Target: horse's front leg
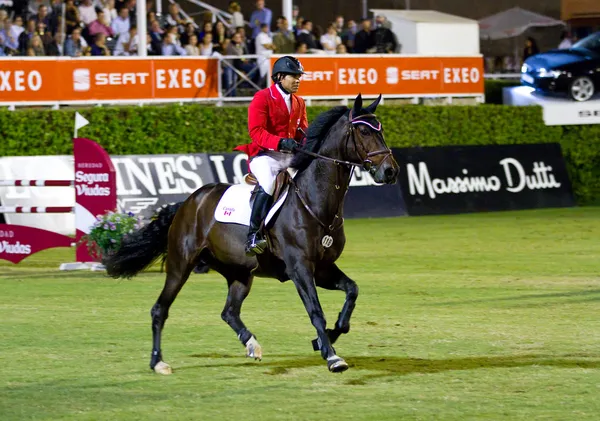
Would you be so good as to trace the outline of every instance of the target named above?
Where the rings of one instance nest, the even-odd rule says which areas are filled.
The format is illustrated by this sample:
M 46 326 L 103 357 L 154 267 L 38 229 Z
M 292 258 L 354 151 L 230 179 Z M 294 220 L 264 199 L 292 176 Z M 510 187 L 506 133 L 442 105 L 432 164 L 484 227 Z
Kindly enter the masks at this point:
M 326 266 L 318 267 L 315 273 L 315 279 L 316 285 L 322 288 L 330 290 L 340 290 L 346 292 L 346 298 L 342 309 L 339 314 L 338 319 L 333 329 L 327 329 L 326 331 L 332 344 L 336 342 L 340 335 L 348 333 L 350 329 L 350 321 L 355 305 L 359 289 L 355 282 L 345 274 L 334 264 L 331 264 Z M 314 351 L 319 351 L 318 339 L 312 341 Z
M 319 301 L 314 279 L 314 266 L 306 262 L 296 261 L 287 266 L 292 269 L 290 277 L 294 283 L 302 300 L 313 325 L 317 331 L 319 347 L 322 357 L 327 361 L 328 369 L 332 372 L 340 372 L 344 371 L 348 368 L 347 364 L 341 357 L 337 356 L 327 333 L 326 328 L 326 320 L 321 305 Z

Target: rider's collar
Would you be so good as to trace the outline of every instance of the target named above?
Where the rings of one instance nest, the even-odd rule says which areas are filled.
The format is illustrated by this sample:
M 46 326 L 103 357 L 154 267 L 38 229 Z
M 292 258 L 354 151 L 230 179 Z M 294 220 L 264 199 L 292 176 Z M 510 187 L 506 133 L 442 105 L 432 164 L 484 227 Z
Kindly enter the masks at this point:
M 349 119 L 352 125 L 364 124 L 370 127 L 377 132 L 381 131 L 382 125 L 377 119 L 375 114 L 366 114 L 355 117 L 352 116 L 352 110 L 350 110 Z

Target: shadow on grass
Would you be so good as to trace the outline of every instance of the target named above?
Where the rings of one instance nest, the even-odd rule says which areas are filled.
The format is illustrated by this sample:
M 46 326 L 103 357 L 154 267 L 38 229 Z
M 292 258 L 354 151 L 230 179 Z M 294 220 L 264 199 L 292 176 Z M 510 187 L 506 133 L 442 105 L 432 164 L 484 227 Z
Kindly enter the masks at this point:
M 372 357 L 362 356 L 347 356 L 347 361 L 351 370 L 362 370 L 372 372 L 362 377 L 349 380 L 347 384 L 366 384 L 369 380 L 398 377 L 413 374 L 426 374 L 455 371 L 505 368 L 536 367 L 550 367 L 571 369 L 575 368 L 596 369 L 600 368 L 600 357 L 595 355 L 569 355 L 559 356 L 537 355 L 530 354 L 515 356 L 489 356 L 443 359 L 424 359 L 389 356 L 376 356 Z M 321 359 L 319 355 L 308 357 L 293 357 L 287 355 L 276 361 L 270 361 L 268 358 L 260 362 L 256 362 L 248 360 L 236 364 L 229 361 L 225 363 L 218 362 L 182 367 L 175 371 L 185 371 L 200 368 L 227 367 L 231 368 L 248 367 L 267 368 L 265 374 L 277 376 L 290 373 L 293 369 L 299 369 L 322 366 L 324 370 L 327 370 L 325 361 Z M 241 357 L 232 355 L 208 354 L 194 354 L 193 357 L 202 358 L 229 359 Z
M 556 300 L 583 297 L 586 299 L 582 300 L 563 300 L 558 302 L 556 301 L 545 301 L 538 305 L 557 304 L 564 304 L 581 301 L 593 301 L 600 300 L 600 289 L 590 289 L 590 290 L 571 292 L 545 293 L 543 294 L 529 294 L 504 297 L 478 299 L 472 300 L 450 301 L 423 304 L 427 306 L 455 306 L 471 304 L 475 304 L 499 302 L 516 302 L 526 300 Z M 531 302 L 526 305 L 531 307 Z M 519 304 L 521 307 L 523 304 Z

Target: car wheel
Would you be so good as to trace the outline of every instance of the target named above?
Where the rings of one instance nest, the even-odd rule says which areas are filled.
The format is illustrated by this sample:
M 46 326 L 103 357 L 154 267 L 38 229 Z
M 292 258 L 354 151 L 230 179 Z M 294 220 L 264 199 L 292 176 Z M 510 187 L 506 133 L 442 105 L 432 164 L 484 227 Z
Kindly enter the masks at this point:
M 589 77 L 581 76 L 576 78 L 571 84 L 569 88 L 569 93 L 572 99 L 576 101 L 587 101 L 593 96 L 595 91 L 595 87 L 593 81 Z

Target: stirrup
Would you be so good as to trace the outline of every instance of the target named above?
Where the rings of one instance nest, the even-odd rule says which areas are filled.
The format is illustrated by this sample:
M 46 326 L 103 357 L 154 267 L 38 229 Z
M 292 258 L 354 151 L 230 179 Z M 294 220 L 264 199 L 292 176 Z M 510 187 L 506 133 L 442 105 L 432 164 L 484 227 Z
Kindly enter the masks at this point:
M 264 252 L 268 245 L 266 239 L 262 237 L 259 233 L 254 233 L 251 238 L 247 240 L 245 248 L 245 252 L 247 256 L 252 256 L 264 253 Z

